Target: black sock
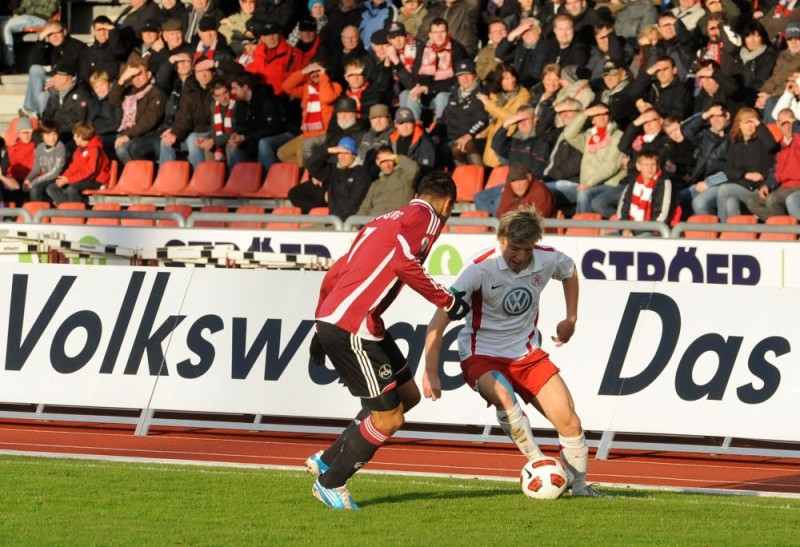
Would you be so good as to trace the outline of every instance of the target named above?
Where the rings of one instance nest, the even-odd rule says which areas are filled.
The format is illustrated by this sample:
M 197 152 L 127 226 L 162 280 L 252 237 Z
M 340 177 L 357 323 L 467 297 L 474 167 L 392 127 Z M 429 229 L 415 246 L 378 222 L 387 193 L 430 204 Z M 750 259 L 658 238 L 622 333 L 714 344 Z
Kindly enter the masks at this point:
M 329 448 L 325 450 L 321 457 L 322 461 L 328 465 L 335 460 L 341 451 L 344 444 L 345 437 L 349 434 L 352 429 L 357 429 L 360 422 L 370 415 L 370 410 L 366 408 L 362 408 L 355 418 L 345 429 Z
M 342 435 L 342 448 L 339 454 L 330 464 L 329 470 L 320 476 L 319 481 L 322 486 L 328 488 L 336 488 L 344 485 L 348 479 L 369 461 L 388 438 L 388 435 L 380 431 L 374 426 L 371 416 L 362 420 L 358 427 L 346 430 L 346 435 Z

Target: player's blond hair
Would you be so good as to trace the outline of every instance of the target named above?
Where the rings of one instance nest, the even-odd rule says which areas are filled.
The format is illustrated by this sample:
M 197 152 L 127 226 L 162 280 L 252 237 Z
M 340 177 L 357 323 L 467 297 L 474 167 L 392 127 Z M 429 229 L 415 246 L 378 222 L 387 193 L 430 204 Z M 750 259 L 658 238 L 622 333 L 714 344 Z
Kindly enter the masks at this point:
M 542 216 L 533 205 L 524 205 L 517 209 L 506 213 L 501 217 L 497 234 L 498 239 L 504 239 L 512 243 L 517 244 L 535 243 L 541 240 L 544 232 L 544 221 Z

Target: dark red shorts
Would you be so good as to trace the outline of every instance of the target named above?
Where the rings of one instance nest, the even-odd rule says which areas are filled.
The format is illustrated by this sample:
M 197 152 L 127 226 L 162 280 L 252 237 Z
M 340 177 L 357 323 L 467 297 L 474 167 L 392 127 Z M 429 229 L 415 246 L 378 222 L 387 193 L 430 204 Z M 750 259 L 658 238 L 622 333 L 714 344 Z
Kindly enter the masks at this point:
M 477 390 L 477 380 L 488 372 L 497 371 L 503 374 L 509 381 L 517 394 L 527 403 L 536 396 L 549 379 L 561 370 L 549 360 L 549 354 L 538 348 L 524 358 L 518 360 L 480 355 L 473 355 L 461 363 L 464 378 L 469 386 Z

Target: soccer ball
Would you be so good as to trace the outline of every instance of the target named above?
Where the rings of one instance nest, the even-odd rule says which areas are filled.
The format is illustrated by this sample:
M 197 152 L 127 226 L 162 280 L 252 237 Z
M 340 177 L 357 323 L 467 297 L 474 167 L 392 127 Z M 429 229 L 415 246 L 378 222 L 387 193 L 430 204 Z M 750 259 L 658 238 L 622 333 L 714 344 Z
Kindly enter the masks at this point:
M 555 459 L 548 456 L 528 461 L 522 469 L 520 478 L 521 488 L 525 495 L 533 499 L 556 499 L 561 496 L 567 487 L 567 474 L 561 463 Z

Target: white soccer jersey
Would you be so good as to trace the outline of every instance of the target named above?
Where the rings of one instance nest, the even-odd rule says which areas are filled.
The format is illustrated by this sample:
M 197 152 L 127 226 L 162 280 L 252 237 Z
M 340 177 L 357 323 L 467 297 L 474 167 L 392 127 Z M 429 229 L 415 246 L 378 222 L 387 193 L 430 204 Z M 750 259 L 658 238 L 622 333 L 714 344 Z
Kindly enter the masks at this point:
M 550 279 L 562 280 L 571 278 L 574 274 L 574 262 L 570 257 L 550 247 L 535 246 L 531 263 L 525 270 L 515 273 L 508 267 L 499 248 L 481 253 L 461 273 L 453 286 L 468 293 L 465 297 L 471 304 L 471 310 L 465 318 L 466 325 L 458 335 L 459 353 L 462 361 L 474 354 L 512 359 L 520 359 L 541 346 L 541 335 L 537 328 L 540 294 Z

